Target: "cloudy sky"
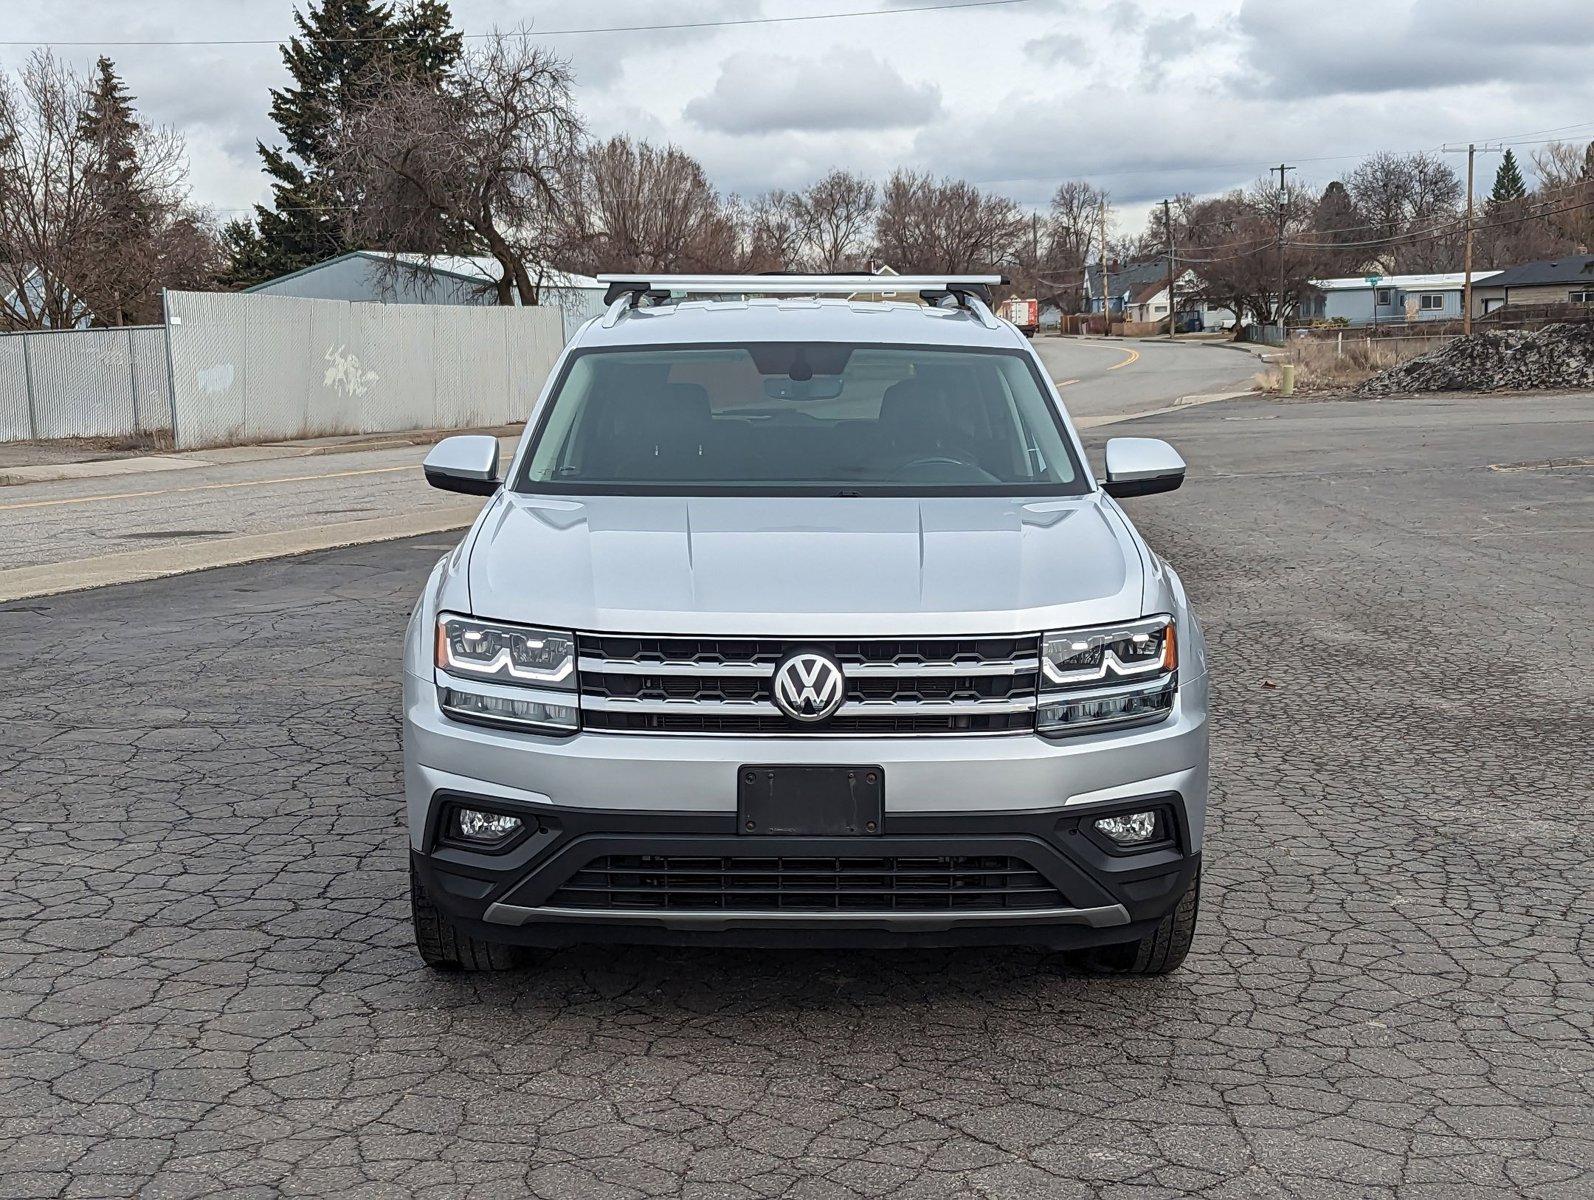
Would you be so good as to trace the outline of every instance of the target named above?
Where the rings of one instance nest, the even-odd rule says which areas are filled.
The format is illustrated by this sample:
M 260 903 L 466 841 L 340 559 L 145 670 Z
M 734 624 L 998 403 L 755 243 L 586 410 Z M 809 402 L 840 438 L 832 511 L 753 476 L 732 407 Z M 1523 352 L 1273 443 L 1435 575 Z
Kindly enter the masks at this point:
M 1061 179 L 1081 176 L 1111 191 L 1120 223 L 1137 229 L 1148 204 L 1177 191 L 1211 192 L 1249 181 L 1280 160 L 1299 165 L 1301 179 L 1320 186 L 1372 151 L 1433 149 L 1446 142 L 1510 138 L 1525 166 L 1537 140 L 1594 138 L 1594 0 L 1037 0 L 940 12 L 909 11 L 943 0 L 451 0 L 457 24 L 468 33 L 526 25 L 571 57 L 590 128 L 676 142 L 700 158 L 724 190 L 752 194 L 773 186 L 800 186 L 836 164 L 881 178 L 899 163 L 974 179 L 1029 204 L 1043 202 Z M 87 65 L 101 49 L 115 58 L 149 118 L 179 128 L 187 137 L 196 197 L 222 210 L 241 209 L 265 194 L 254 143 L 272 140 L 267 90 L 285 79 L 275 45 L 115 46 L 116 42 L 282 38 L 290 29 L 291 0 L 0 0 L 0 40 L 54 40 L 57 52 Z M 571 28 L 860 12 L 879 14 L 758 26 L 553 36 Z M 0 62 L 15 67 L 32 47 L 0 45 Z

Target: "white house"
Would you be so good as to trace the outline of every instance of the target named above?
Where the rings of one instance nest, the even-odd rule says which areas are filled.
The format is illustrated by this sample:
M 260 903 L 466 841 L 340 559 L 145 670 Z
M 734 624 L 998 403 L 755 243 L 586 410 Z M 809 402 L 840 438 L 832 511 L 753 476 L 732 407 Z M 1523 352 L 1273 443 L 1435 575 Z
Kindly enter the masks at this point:
M 1107 285 L 1112 313 L 1129 321 L 1158 322 L 1167 320 L 1170 306 L 1166 258 L 1107 270 Z M 1232 328 L 1237 316 L 1228 308 L 1201 303 L 1191 297 L 1203 284 L 1195 271 L 1187 267 L 1177 275 L 1174 285 L 1180 329 Z M 1088 312 L 1101 312 L 1102 271 L 1098 264 L 1086 268 L 1084 289 Z
M 1328 278 L 1310 281 L 1322 295 L 1320 318 L 1331 321 L 1339 318 L 1353 326 L 1438 320 L 1459 320 L 1462 315 L 1462 294 L 1466 275 L 1460 271 L 1450 273 Z M 1472 274 L 1474 286 L 1497 275 L 1499 271 L 1479 271 Z
M 441 256 L 361 250 L 344 254 L 248 288 L 250 293 L 345 301 L 458 305 L 498 303 L 495 288 L 502 269 L 493 257 Z M 563 311 L 566 340 L 588 319 L 603 312 L 604 285 L 587 276 L 543 269 L 532 277 L 543 292 L 542 302 L 559 306 Z

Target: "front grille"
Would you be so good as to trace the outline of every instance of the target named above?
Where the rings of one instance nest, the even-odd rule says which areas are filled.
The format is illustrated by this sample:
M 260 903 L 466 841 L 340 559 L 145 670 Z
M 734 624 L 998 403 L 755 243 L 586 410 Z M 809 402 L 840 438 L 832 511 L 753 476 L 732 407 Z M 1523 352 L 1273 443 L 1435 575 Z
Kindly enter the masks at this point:
M 780 640 L 579 635 L 578 646 L 584 728 L 595 730 L 640 733 L 686 733 L 864 735 L 1005 733 L 1033 729 L 1039 665 L 1038 637 Z M 846 695 L 840 710 L 827 722 L 808 724 L 787 719 L 772 703 L 774 669 L 796 649 L 819 649 L 838 660 L 846 677 Z
M 597 858 L 572 876 L 545 902 L 552 907 L 586 909 L 635 909 L 753 911 L 787 910 L 876 912 L 1035 909 L 1068 907 L 1063 895 L 1023 859 L 1000 855 L 835 857 L 783 857 L 656 855 L 614 855 Z

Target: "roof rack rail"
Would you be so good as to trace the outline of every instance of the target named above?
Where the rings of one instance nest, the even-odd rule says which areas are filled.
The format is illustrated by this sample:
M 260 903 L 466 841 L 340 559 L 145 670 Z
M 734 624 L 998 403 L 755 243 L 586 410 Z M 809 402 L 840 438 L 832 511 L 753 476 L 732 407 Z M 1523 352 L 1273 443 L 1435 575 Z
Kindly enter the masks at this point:
M 640 305 L 645 300 L 661 304 L 676 295 L 841 296 L 878 292 L 915 293 L 926 303 L 935 306 L 947 298 L 970 310 L 991 328 L 1000 324 L 990 311 L 991 287 L 1010 282 L 1001 274 L 874 275 L 869 273 L 812 275 L 779 273 L 744 275 L 597 274 L 597 280 L 607 285 L 604 301 L 609 308 L 603 324 L 610 327 L 626 310 Z

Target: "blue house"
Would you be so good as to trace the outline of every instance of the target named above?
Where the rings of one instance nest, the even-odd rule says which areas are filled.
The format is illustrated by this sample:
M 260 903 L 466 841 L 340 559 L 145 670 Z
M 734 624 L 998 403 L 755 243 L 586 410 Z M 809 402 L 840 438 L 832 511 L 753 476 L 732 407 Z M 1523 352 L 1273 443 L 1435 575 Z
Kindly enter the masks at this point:
M 1448 273 L 1330 278 L 1311 281 L 1321 296 L 1321 306 L 1314 305 L 1312 315 L 1331 322 L 1337 318 L 1352 326 L 1461 319 L 1465 275 L 1461 272 Z M 1472 276 L 1474 287 L 1500 273 L 1495 271 L 1477 271 Z

